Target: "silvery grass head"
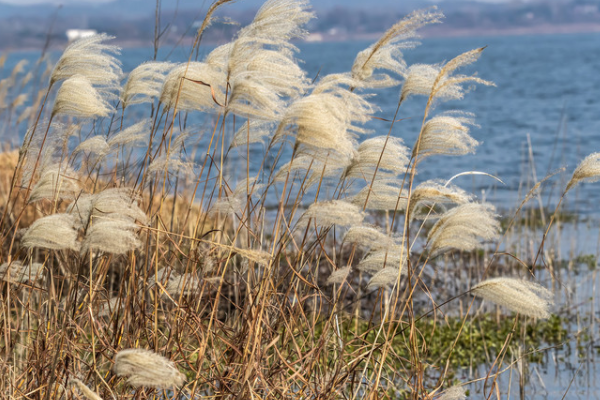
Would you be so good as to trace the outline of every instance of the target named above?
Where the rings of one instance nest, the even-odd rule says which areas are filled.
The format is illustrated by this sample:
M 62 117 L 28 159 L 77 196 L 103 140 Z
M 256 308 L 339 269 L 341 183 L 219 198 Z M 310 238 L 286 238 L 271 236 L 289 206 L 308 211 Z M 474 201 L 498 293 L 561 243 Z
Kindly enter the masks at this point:
M 474 76 L 462 75 L 453 75 L 457 69 L 475 62 L 479 57 L 484 48 L 479 48 L 464 53 L 456 57 L 443 65 L 436 65 L 416 64 L 409 67 L 407 75 L 401 91 L 401 95 L 400 102 L 413 95 L 423 95 L 429 97 L 430 101 L 439 100 L 454 100 L 463 99 L 465 92 L 471 88 L 464 86 L 467 84 L 481 84 L 489 86 L 494 86 L 492 82 Z
M 40 174 L 40 178 L 33 187 L 29 197 L 29 202 L 34 202 L 46 199 L 54 200 L 55 199 L 73 199 L 82 191 L 77 180 L 77 174 L 70 166 L 63 166 L 59 163 L 48 166 L 44 166 Z
M 83 76 L 93 85 L 99 88 L 103 91 L 111 91 L 119 87 L 118 83 L 121 78 L 122 74 L 120 63 L 114 56 L 120 54 L 120 49 L 116 46 L 104 44 L 103 42 L 115 38 L 103 33 L 77 40 L 71 44 L 66 48 L 51 74 L 50 83 L 51 86 L 57 82 L 71 78 L 77 75 Z
M 109 216 L 113 219 L 117 219 L 130 222 L 138 221 L 143 224 L 147 224 L 149 219 L 144 212 L 138 206 L 139 198 L 131 188 L 108 188 L 96 194 L 83 194 L 68 206 L 66 212 L 75 215 L 77 226 L 82 227 L 87 226 L 90 219 L 99 219 Z
M 393 247 L 389 249 L 381 249 L 369 252 L 359 263 L 357 267 L 358 270 L 369 272 L 377 272 L 385 268 L 391 267 L 405 271 L 407 264 L 407 251 L 399 247 Z
M 566 191 L 570 190 L 573 187 L 580 182 L 586 181 L 589 182 L 595 182 L 600 180 L 600 152 L 589 154 L 584 160 L 583 160 L 575 170 L 572 177 L 569 182 L 567 186 Z
M 467 397 L 466 392 L 466 388 L 463 386 L 459 385 L 455 385 L 445 390 L 436 400 L 465 400 Z
M 341 200 L 332 200 L 312 203 L 299 219 L 298 224 L 301 226 L 310 222 L 318 227 L 328 227 L 333 225 L 344 226 L 351 226 L 361 224 L 366 215 L 361 211 L 359 207 L 351 203 Z
M 548 318 L 550 315 L 549 307 L 553 304 L 552 296 L 552 292 L 536 283 L 514 278 L 493 278 L 482 282 L 476 285 L 471 289 L 471 293 L 476 296 L 505 307 L 512 311 L 528 316 L 538 318 Z
M 371 181 L 376 170 L 378 179 L 392 178 L 406 171 L 406 168 L 409 162 L 409 151 L 401 139 L 392 137 L 380 136 L 365 140 L 358 146 L 357 156 L 353 158 L 352 163 L 347 171 L 346 176 L 352 178 L 361 178 L 367 181 Z
M 217 110 L 225 105 L 225 92 L 227 75 L 222 71 L 206 63 L 196 62 L 190 62 L 177 65 L 172 68 L 166 77 L 160 93 L 160 100 L 166 109 L 174 109 L 176 105 L 178 110 L 190 111 L 195 110 L 206 112 Z
M 455 185 L 445 185 L 438 181 L 430 180 L 420 184 L 412 191 L 408 213 L 411 219 L 427 217 L 434 206 L 439 206 L 443 207 L 448 204 L 464 204 L 470 202 L 474 197 Z M 437 213 L 434 212 L 429 218 L 437 218 Z
M 454 155 L 458 156 L 476 152 L 475 148 L 479 143 L 468 134 L 470 130 L 469 125 L 474 126 L 474 115 L 470 113 L 448 112 L 434 117 L 428 120 L 425 124 L 421 133 L 419 147 L 413 149 L 413 157 L 419 156 L 419 158 L 432 155 Z
M 290 162 L 286 163 L 280 167 L 275 177 L 275 181 L 286 181 L 288 172 L 293 173 L 297 172 L 298 176 L 303 182 L 304 188 L 309 187 L 322 181 L 330 178 L 339 179 L 343 172 L 350 165 L 351 159 L 334 151 L 324 152 L 309 148 L 301 148 L 296 156 Z
M 211 214 L 221 213 L 226 214 L 233 214 L 237 213 L 244 214 L 248 200 L 248 196 L 252 197 L 257 195 L 259 191 L 261 191 L 264 185 L 258 184 L 256 180 L 252 178 L 249 179 L 243 179 L 239 181 L 233 191 L 227 196 L 222 198 L 213 204 L 209 212 Z
M 278 140 L 285 135 L 296 134 L 296 144 L 305 146 L 324 151 L 335 151 L 351 160 L 355 154 L 355 138 L 357 134 L 367 132 L 359 126 L 370 120 L 371 115 L 375 112 L 375 108 L 366 100 L 366 96 L 355 93 L 342 86 L 344 82 L 342 75 L 331 75 L 324 78 L 313 90 L 311 94 L 295 101 L 288 107 L 274 137 Z
M 383 232 L 376 226 L 358 225 L 349 228 L 344 237 L 344 242 L 347 243 L 360 245 L 373 250 L 386 249 L 390 249 L 396 246 L 394 238 Z
M 132 386 L 137 387 L 151 387 L 161 389 L 165 389 L 179 387 L 183 386 L 185 382 L 185 377 L 182 373 L 178 371 L 173 362 L 160 355 L 149 350 L 141 349 L 126 349 L 118 352 L 115 358 L 115 363 L 113 367 L 113 371 L 116 375 L 127 378 L 127 382 Z
M 138 237 L 137 231 L 140 227 L 129 219 L 123 219 L 121 215 L 117 214 L 108 214 L 106 216 L 95 218 L 86 230 L 85 238 L 81 244 L 80 252 L 82 255 L 89 251 L 90 252 L 99 251 L 112 254 L 124 254 L 141 247 L 142 243 Z
M 400 187 L 401 183 L 396 180 L 386 179 L 376 179 L 372 185 L 368 185 L 364 187 L 355 195 L 349 199 L 352 203 L 369 210 L 374 210 L 385 211 L 396 210 L 401 211 L 406 209 L 408 198 L 408 190 Z
M 472 251 L 480 245 L 480 240 L 492 240 L 498 237 L 500 230 L 500 224 L 495 213 L 494 207 L 489 204 L 467 203 L 458 206 L 444 213 L 429 232 L 427 237 L 431 258 L 453 249 L 464 251 Z
M 382 288 L 386 287 L 390 285 L 394 285 L 402 275 L 406 275 L 406 269 L 404 268 L 401 269 L 395 266 L 386 266 L 374 274 L 367 284 L 367 289 L 373 289 Z
M 155 98 L 159 97 L 167 74 L 172 69 L 174 65 L 168 62 L 146 62 L 137 67 L 130 72 L 126 83 L 121 94 L 121 99 L 124 108 L 130 105 L 146 103 L 152 103 Z
M 185 155 L 185 141 L 190 137 L 191 133 L 183 131 L 177 134 L 172 141 L 169 149 L 162 154 L 152 160 L 148 167 L 147 172 L 150 173 L 167 173 L 187 175 L 193 175 L 194 165 L 193 161 L 189 161 Z
M 30 263 L 23 263 L 20 261 L 16 260 L 9 263 L 3 263 L 0 267 L 0 278 L 6 282 L 21 283 L 28 281 L 34 281 L 42 278 L 43 264 L 34 262 Z
M 277 120 L 284 110 L 285 99 L 295 98 L 304 93 L 309 82 L 304 72 L 297 64 L 293 56 L 296 48 L 289 43 L 291 39 L 305 36 L 302 26 L 315 16 L 309 10 L 309 2 L 304 0 L 269 0 L 260 8 L 251 24 L 240 30 L 236 39 L 231 45 L 228 60 L 228 82 L 231 86 L 231 96 L 227 105 L 228 111 L 242 116 L 264 120 Z
M 416 31 L 426 25 L 440 22 L 444 15 L 434 8 L 415 11 L 393 26 L 375 43 L 366 49 L 358 53 L 352 67 L 352 77 L 362 82 L 364 86 L 374 88 L 395 86 L 398 82 L 386 73 L 374 76 L 374 71 L 379 69 L 402 76 L 406 75 L 407 65 L 403 58 L 402 50 L 415 47 L 416 43 L 407 41 L 418 36 Z
M 274 133 L 275 123 L 270 121 L 252 120 L 254 121 L 247 121 L 237 130 L 231 143 L 231 147 L 235 147 L 244 146 L 255 143 L 264 143 L 271 138 Z
M 92 390 L 80 380 L 76 378 L 71 378 L 70 380 L 70 384 L 77 388 L 79 391 L 86 399 L 91 400 L 103 400 L 97 393 Z
M 54 214 L 36 220 L 26 231 L 21 240 L 22 246 L 30 249 L 35 247 L 56 250 L 64 250 L 68 249 L 75 250 L 79 250 L 79 244 L 77 241 L 78 233 L 75 227 L 75 221 L 73 216 L 69 214 Z
M 150 120 L 146 119 L 126 128 L 107 140 L 103 135 L 92 136 L 79 144 L 72 152 L 73 156 L 83 152 L 92 157 L 94 162 L 99 162 L 108 155 L 117 151 L 129 145 L 134 145 L 138 143 L 142 143 L 148 137 L 149 131 Z
M 58 90 L 53 108 L 52 115 L 65 115 L 85 119 L 94 119 L 100 117 L 107 117 L 115 110 L 101 95 L 92 85 L 90 81 L 83 75 L 74 75 L 64 81 Z

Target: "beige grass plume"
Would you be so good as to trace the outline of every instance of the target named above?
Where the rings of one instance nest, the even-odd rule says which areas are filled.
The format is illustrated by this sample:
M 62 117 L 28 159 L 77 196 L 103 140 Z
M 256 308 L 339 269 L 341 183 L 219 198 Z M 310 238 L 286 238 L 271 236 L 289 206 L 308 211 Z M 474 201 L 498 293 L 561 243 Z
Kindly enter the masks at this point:
M 326 282 L 328 284 L 339 284 L 345 282 L 351 271 L 351 267 L 343 267 L 332 272 L 330 276 L 328 278 Z
M 139 122 L 123 130 L 107 140 L 104 136 L 100 135 L 93 136 L 80 143 L 73 151 L 73 155 L 83 152 L 93 155 L 96 161 L 100 161 L 108 155 L 117 151 L 121 148 L 133 144 L 142 142 L 148 137 L 149 131 L 149 125 L 150 121 L 146 119 Z
M 343 226 L 359 225 L 363 221 L 365 214 L 361 212 L 359 207 L 351 203 L 346 202 L 342 200 L 333 200 L 327 201 L 312 203 L 300 218 L 298 222 L 299 226 L 305 224 L 312 220 L 314 224 L 319 227 L 326 227 L 334 225 Z
M 387 249 L 392 248 L 395 244 L 394 238 L 383 232 L 375 226 L 357 225 L 349 228 L 344 237 L 344 243 L 357 244 L 372 249 Z
M 229 111 L 242 116 L 264 120 L 277 120 L 283 112 L 286 101 L 303 94 L 309 82 L 304 72 L 298 65 L 293 56 L 297 49 L 288 42 L 292 39 L 304 36 L 305 32 L 302 27 L 314 16 L 309 10 L 309 2 L 305 0 L 269 0 L 260 8 L 251 24 L 241 29 L 236 39 L 229 48 L 227 73 L 231 87 L 231 96 L 227 105 Z
M 187 160 L 184 155 L 185 153 L 184 146 L 185 142 L 190 135 L 190 132 L 181 132 L 175 136 L 168 151 L 153 159 L 147 170 L 148 173 L 162 173 L 164 172 L 176 174 L 189 175 L 193 174 L 194 165 L 193 161 Z
M 280 167 L 275 177 L 275 181 L 285 181 L 287 177 L 288 171 L 293 175 L 296 171 L 300 179 L 304 180 L 304 187 L 309 187 L 324 180 L 332 179 L 339 180 L 345 169 L 349 167 L 351 160 L 346 156 L 334 151 L 325 152 L 310 148 L 304 148 L 299 151 L 294 159 Z
M 377 176 L 379 179 L 392 178 L 406 171 L 406 166 L 409 164 L 408 149 L 400 138 L 380 136 L 365 140 L 359 145 L 357 154 L 347 172 L 347 176 L 353 178 L 361 178 L 369 182 L 371 181 L 374 173 L 377 167 Z
M 494 85 L 492 82 L 481 79 L 476 76 L 460 75 L 452 75 L 456 70 L 460 68 L 476 61 L 479 57 L 484 48 L 480 48 L 463 53 L 456 57 L 444 65 L 438 65 L 416 64 L 409 67 L 407 75 L 401 91 L 401 102 L 412 95 L 424 95 L 428 97 L 432 100 L 437 99 L 462 99 L 464 95 L 470 88 L 464 86 L 470 84 L 480 84 L 490 86 Z
M 344 87 L 331 82 L 325 76 L 323 85 L 317 85 L 309 96 L 298 99 L 289 106 L 286 111 L 276 133 L 275 138 L 278 139 L 285 135 L 296 135 L 296 143 L 306 146 L 327 151 L 335 151 L 351 160 L 355 154 L 355 139 L 357 134 L 367 132 L 360 126 L 370 120 L 370 116 L 375 112 L 375 108 L 367 101 L 366 97 L 353 92 Z
M 512 311 L 528 316 L 538 318 L 548 318 L 550 315 L 549 307 L 553 304 L 552 293 L 547 289 L 534 282 L 513 278 L 493 278 L 482 282 L 476 285 L 471 289 L 471 293 L 476 296 L 505 307 Z
M 405 271 L 407 263 L 407 251 L 395 246 L 389 249 L 384 248 L 369 252 L 359 263 L 357 267 L 358 270 L 369 272 L 376 272 L 388 267 L 400 268 Z
M 398 83 L 387 74 L 382 74 L 378 76 L 373 75 L 374 71 L 380 69 L 392 72 L 398 75 L 405 75 L 407 66 L 403 59 L 402 50 L 412 48 L 417 44 L 406 41 L 417 36 L 416 31 L 423 26 L 434 23 L 439 23 L 443 17 L 443 13 L 436 11 L 435 7 L 430 9 L 415 11 L 394 25 L 375 43 L 368 48 L 358 53 L 352 67 L 352 77 L 361 81 L 368 87 L 387 87 L 394 86 Z
M 372 276 L 367 285 L 367 289 L 371 289 L 382 288 L 391 285 L 395 284 L 400 276 L 406 274 L 405 269 L 398 269 L 397 267 L 387 266 L 380 270 Z
M 180 387 L 184 385 L 185 381 L 185 377 L 182 373 L 178 371 L 173 362 L 160 355 L 149 350 L 141 349 L 126 349 L 118 352 L 116 356 L 113 371 L 116 375 L 127 378 L 127 382 L 132 386 L 137 387 L 152 387 L 162 389 Z
M 97 393 L 92 390 L 80 380 L 75 378 L 71 378 L 70 381 L 71 385 L 75 386 L 84 397 L 89 400 L 103 400 Z
M 94 88 L 89 80 L 84 75 L 74 75 L 63 82 L 57 93 L 52 113 L 52 115 L 65 115 L 85 119 L 90 118 L 107 117 L 115 110 L 107 101 L 103 99 L 100 93 Z
M 458 113 L 446 113 L 433 117 L 426 122 L 421 133 L 419 146 L 417 155 L 417 148 L 413 148 L 413 156 L 419 156 L 420 158 L 431 155 L 455 155 L 457 156 L 475 152 L 475 148 L 479 143 L 468 134 L 470 130 L 469 125 L 475 126 L 474 121 L 473 114 L 467 113 Z
M 584 160 L 583 160 L 575 170 L 572 177 L 569 182 L 567 186 L 566 191 L 570 190 L 574 186 L 580 182 L 584 181 L 591 182 L 595 182 L 600 180 L 600 152 L 589 154 Z
M 256 120 L 254 121 L 247 121 L 237 130 L 231 144 L 232 147 L 244 146 L 255 143 L 264 143 L 273 135 L 275 126 L 272 122 Z
M 411 196 L 410 206 L 408 211 L 411 219 L 426 217 L 433 206 L 438 205 L 442 207 L 447 204 L 464 204 L 472 201 L 472 196 L 467 193 L 459 187 L 452 185 L 447 186 L 434 180 L 430 180 L 420 184 L 412 191 Z M 436 218 L 437 214 L 434 212 L 430 214 L 430 218 Z M 423 208 L 422 212 L 418 211 Z
M 80 245 L 77 242 L 78 233 L 74 226 L 75 221 L 73 216 L 68 214 L 55 214 L 37 219 L 27 230 L 23 236 L 21 242 L 22 246 L 26 248 L 33 248 L 35 247 L 56 250 L 61 250 L 65 249 L 78 250 Z
M 39 179 L 33 187 L 29 199 L 30 202 L 35 202 L 44 199 L 73 199 L 82 191 L 77 180 L 77 174 L 71 167 L 63 167 L 59 164 L 55 164 L 48 166 L 44 166 Z
M 258 183 L 252 177 L 250 180 L 244 179 L 240 180 L 232 192 L 228 195 L 215 202 L 212 206 L 209 212 L 212 214 L 218 213 L 231 214 L 238 213 L 243 214 L 249 201 L 248 196 L 255 197 L 264 186 L 264 185 Z
M 480 245 L 480 240 L 492 240 L 498 237 L 500 230 L 500 224 L 496 217 L 494 207 L 489 204 L 467 203 L 458 206 L 444 213 L 428 233 L 428 240 L 431 257 L 434 257 L 452 249 L 464 251 L 472 251 Z
M 214 110 L 224 106 L 225 98 L 226 74 L 208 64 L 199 62 L 190 62 L 181 64 L 173 67 L 165 79 L 164 84 L 161 90 L 160 100 L 167 109 L 173 109 L 177 103 L 178 110 L 190 111 L 195 110 L 206 112 Z
M 441 394 L 436 400 L 465 400 L 467 397 L 466 392 L 466 388 L 461 385 L 456 385 L 447 389 L 443 392 Z
M 153 102 L 155 98 L 159 97 L 167 74 L 173 67 L 173 64 L 168 62 L 147 62 L 140 65 L 131 71 L 121 94 L 121 98 L 124 108 L 130 105 L 136 104 L 149 103 Z
M 368 185 L 363 188 L 355 195 L 350 198 L 351 202 L 361 207 L 366 205 L 365 209 L 382 211 L 397 210 L 401 211 L 406 209 L 408 197 L 408 189 L 402 189 L 402 195 L 400 189 L 401 181 L 396 180 L 384 179 L 379 180 L 375 179 L 372 186 Z
M 120 63 L 114 56 L 120 54 L 120 50 L 117 46 L 109 45 L 102 42 L 115 38 L 102 33 L 77 40 L 70 44 L 64 51 L 51 74 L 50 85 L 62 80 L 66 80 L 77 75 L 84 76 L 93 85 L 99 88 L 103 91 L 112 91 L 117 87 L 122 74 Z
M 9 263 L 3 263 L 0 267 L 0 279 L 8 282 L 21 283 L 28 281 L 34 281 L 42 278 L 43 264 L 34 262 L 25 264 L 20 261 L 16 260 Z

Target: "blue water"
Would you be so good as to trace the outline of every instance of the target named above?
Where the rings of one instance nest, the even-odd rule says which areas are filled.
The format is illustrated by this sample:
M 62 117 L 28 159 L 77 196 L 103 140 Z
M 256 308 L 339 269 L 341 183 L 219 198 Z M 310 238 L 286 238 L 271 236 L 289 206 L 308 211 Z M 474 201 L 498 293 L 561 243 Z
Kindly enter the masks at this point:
M 590 153 L 600 151 L 600 35 L 596 34 L 444 38 L 425 39 L 418 48 L 404 52 L 408 63 L 437 63 L 449 60 L 462 52 L 478 47 L 487 46 L 481 58 L 474 66 L 463 69 L 462 73 L 477 73 L 480 77 L 495 82 L 496 87 L 478 87 L 466 95 L 464 100 L 438 104 L 434 112 L 455 109 L 474 113 L 479 127 L 473 128 L 472 135 L 481 142 L 476 154 L 460 157 L 439 156 L 430 157 L 420 164 L 418 180 L 437 178 L 447 179 L 458 173 L 466 171 L 483 171 L 497 176 L 505 185 L 485 176 L 468 176 L 459 178 L 455 183 L 502 208 L 515 207 L 526 190 L 519 191 L 520 184 L 531 185 L 532 169 L 528 163 L 527 135 L 530 136 L 537 180 L 562 166 L 567 168 L 565 173 L 554 178 L 543 193 L 543 204 L 554 204 L 573 170 L 581 159 Z M 368 42 L 344 42 L 340 43 L 301 43 L 298 58 L 304 61 L 304 67 L 310 77 L 349 70 L 357 52 L 368 46 Z M 393 135 L 403 138 L 410 148 L 415 142 L 422 119 L 426 99 L 414 97 L 401 106 L 399 118 L 405 118 L 394 126 Z M 569 194 L 566 205 L 582 214 L 599 214 L 600 188 L 595 184 L 583 184 Z M 372 101 L 381 108 L 378 116 L 389 120 L 393 118 L 399 95 L 399 88 L 377 91 Z M 129 71 L 152 56 L 152 48 L 130 48 L 124 50 L 121 58 L 124 71 Z M 1 74 L 6 76 L 19 59 L 28 58 L 33 64 L 40 53 L 11 53 Z M 159 60 L 167 57 L 171 61 L 187 61 L 189 54 L 187 50 L 165 48 L 159 55 Z M 378 135 L 387 135 L 389 123 L 375 120 L 368 125 Z M 211 45 L 201 48 L 201 56 L 211 50 Z M 56 59 L 60 54 L 54 53 L 50 56 Z

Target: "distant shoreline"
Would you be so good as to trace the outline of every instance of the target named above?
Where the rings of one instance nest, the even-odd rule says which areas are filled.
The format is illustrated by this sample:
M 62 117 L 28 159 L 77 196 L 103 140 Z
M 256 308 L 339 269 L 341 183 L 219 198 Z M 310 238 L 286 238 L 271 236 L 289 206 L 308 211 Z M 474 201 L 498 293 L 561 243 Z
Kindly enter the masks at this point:
M 486 36 L 490 37 L 499 36 L 519 36 L 534 35 L 591 34 L 600 33 L 600 23 L 574 23 L 572 24 L 543 24 L 526 27 L 492 28 L 476 27 L 472 28 L 434 27 L 423 31 L 421 37 L 426 38 L 461 37 Z M 313 40 L 306 40 L 299 43 L 331 43 L 353 41 L 362 41 L 377 40 L 384 32 L 361 34 L 345 34 L 333 35 L 321 32 L 313 32 L 310 36 Z M 147 40 L 121 40 L 117 37 L 113 43 L 123 48 L 151 47 L 153 43 Z M 8 45 L 4 46 L 0 45 L 0 51 L 10 53 L 17 52 L 40 51 L 45 42 L 40 41 L 39 46 L 34 45 L 14 47 Z M 168 41 L 161 43 L 161 47 L 176 46 L 191 46 L 194 40 L 191 36 L 180 40 Z M 52 45 L 48 49 L 52 51 L 64 49 L 66 42 Z M 225 41 L 213 41 L 206 39 L 203 43 L 209 45 L 218 45 L 226 43 Z M 319 41 L 314 39 L 320 37 Z

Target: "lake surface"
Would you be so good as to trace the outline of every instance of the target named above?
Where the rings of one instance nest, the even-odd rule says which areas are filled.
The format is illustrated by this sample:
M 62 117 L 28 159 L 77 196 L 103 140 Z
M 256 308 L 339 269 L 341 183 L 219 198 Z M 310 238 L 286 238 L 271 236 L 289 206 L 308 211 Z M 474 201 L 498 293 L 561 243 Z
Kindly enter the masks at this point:
M 436 63 L 449 60 L 461 53 L 478 47 L 487 46 L 475 67 L 465 69 L 465 74 L 477 71 L 480 77 L 496 82 L 496 87 L 478 87 L 462 100 L 438 104 L 435 111 L 460 110 L 476 114 L 479 127 L 472 130 L 473 137 L 481 142 L 476 154 L 460 157 L 431 157 L 420 164 L 418 180 L 445 179 L 463 171 L 483 171 L 497 176 L 505 185 L 485 176 L 468 176 L 457 179 L 456 184 L 505 210 L 516 207 L 534 180 L 533 169 L 529 163 L 529 140 L 534 161 L 536 180 L 541 179 L 549 172 L 565 166 L 567 172 L 554 178 L 543 193 L 542 204 L 555 204 L 577 164 L 588 154 L 600 151 L 600 34 L 579 34 L 575 35 L 517 36 L 425 39 L 419 47 L 404 54 L 408 63 Z M 532 389 L 527 398 L 561 398 L 575 375 L 569 398 L 596 398 L 598 389 L 595 380 L 599 376 L 593 364 L 599 348 L 592 341 L 597 332 L 596 319 L 598 306 L 594 307 L 597 276 L 595 270 L 572 274 L 570 270 L 562 270 L 560 274 L 564 286 L 563 301 L 557 299 L 557 303 L 576 307 L 577 323 L 571 326 L 573 336 L 578 332 L 591 333 L 592 339 L 576 341 L 571 338 L 565 348 L 549 350 L 546 364 L 532 366 L 529 372 Z M 298 45 L 305 69 L 310 77 L 349 70 L 356 54 L 371 43 L 303 43 Z M 409 147 L 415 142 L 422 120 L 426 98 L 412 98 L 401 107 L 399 117 L 404 119 L 394 125 L 393 135 L 402 138 Z M 596 220 L 600 215 L 600 183 L 580 185 L 567 196 L 565 207 Z M 556 241 L 565 246 L 577 246 L 576 254 L 597 254 L 598 223 L 560 230 L 565 239 Z M 393 118 L 399 96 L 399 88 L 376 92 L 372 100 L 381 110 L 377 116 L 389 120 Z M 121 59 L 126 72 L 152 57 L 152 48 L 130 48 L 124 49 Z M 10 54 L 1 76 L 6 76 L 18 61 L 25 57 L 34 63 L 40 55 L 34 52 Z M 177 62 L 187 61 L 189 54 L 184 49 L 163 49 L 159 58 Z M 387 134 L 390 123 L 375 120 L 368 125 L 378 136 Z M 10 132 L 12 142 L 24 135 L 25 127 L 20 132 Z M 519 396 L 515 384 L 509 391 L 515 399 Z M 202 117 L 192 115 L 190 121 L 201 123 Z M 258 156 L 263 149 L 257 147 L 252 149 Z M 202 52 L 207 53 L 212 47 L 202 47 Z M 58 59 L 60 53 L 53 53 L 54 59 Z M 563 249 L 566 260 L 569 249 Z
M 438 104 L 433 113 L 454 109 L 474 113 L 479 127 L 473 128 L 471 135 L 481 143 L 476 154 L 460 157 L 439 156 L 430 157 L 420 164 L 418 180 L 445 179 L 463 171 L 483 171 L 499 177 L 505 185 L 485 176 L 466 176 L 454 181 L 460 186 L 504 209 L 515 207 L 526 191 L 520 185 L 531 185 L 533 172 L 528 162 L 528 136 L 535 162 L 535 172 L 538 180 L 562 166 L 568 167 L 565 173 L 554 178 L 543 193 L 543 204 L 554 204 L 573 170 L 581 159 L 591 153 L 600 150 L 600 36 L 596 34 L 445 38 L 426 39 L 415 49 L 405 51 L 407 63 L 436 63 L 447 61 L 461 53 L 479 47 L 487 46 L 481 58 L 475 65 L 459 72 L 470 73 L 477 72 L 480 77 L 496 82 L 496 87 L 478 87 L 466 95 L 464 100 Z M 371 43 L 343 42 L 339 43 L 300 43 L 298 58 L 304 61 L 304 67 L 310 77 L 349 70 L 356 54 Z M 405 118 L 394 126 L 393 135 L 402 138 L 410 148 L 414 144 L 422 121 L 425 98 L 414 97 L 401 106 L 399 118 Z M 600 187 L 594 184 L 583 184 L 569 194 L 565 206 L 584 215 L 599 213 Z M 376 115 L 389 120 L 393 118 L 399 95 L 399 88 L 376 91 L 372 101 L 382 110 Z M 152 48 L 129 48 L 123 50 L 121 59 L 126 72 L 152 57 Z M 188 50 L 164 48 L 158 58 L 181 63 L 189 58 Z M 27 58 L 34 64 L 40 53 L 11 53 L 1 74 L 7 76 L 18 59 Z M 389 122 L 374 121 L 368 125 L 376 135 L 387 135 Z M 212 46 L 201 47 L 201 56 L 211 50 Z M 200 116 L 192 116 L 191 122 L 197 122 Z M 52 53 L 52 58 L 57 59 L 60 53 Z

